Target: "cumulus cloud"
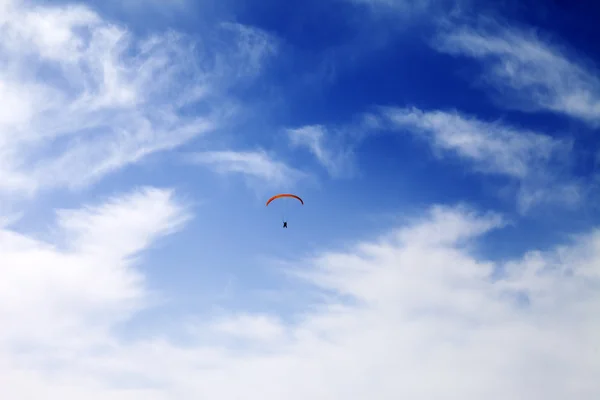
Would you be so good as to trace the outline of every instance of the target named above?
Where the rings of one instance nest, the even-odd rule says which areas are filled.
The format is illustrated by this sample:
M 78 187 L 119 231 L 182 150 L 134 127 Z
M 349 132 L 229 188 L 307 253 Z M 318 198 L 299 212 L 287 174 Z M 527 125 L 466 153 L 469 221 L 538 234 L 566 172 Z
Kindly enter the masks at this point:
M 56 6 L 39 5 L 32 6 L 22 2 L 4 2 L 0 20 L 0 90 L 3 94 L 4 106 L 0 112 L 0 191 L 32 193 L 42 187 L 64 186 L 71 187 L 84 186 L 124 166 L 135 163 L 150 154 L 175 148 L 202 134 L 216 129 L 231 110 L 224 98 L 228 87 L 259 72 L 262 59 L 274 51 L 266 34 L 241 25 L 229 24 L 221 27 L 218 35 L 199 43 L 186 36 L 172 32 L 142 38 L 109 21 L 82 5 Z
M 582 200 L 583 190 L 577 181 L 567 174 L 571 155 L 571 141 L 555 139 L 543 134 L 517 128 L 498 122 L 487 122 L 455 112 L 437 111 L 423 111 L 416 108 L 382 108 L 382 115 L 391 125 L 392 129 L 400 129 L 425 139 L 438 154 L 451 153 L 467 161 L 475 172 L 505 176 L 520 182 L 519 205 L 521 211 L 526 211 L 535 205 L 546 203 L 556 203 L 570 206 L 577 205 Z
M 501 27 L 489 21 L 477 28 L 458 26 L 442 31 L 433 42 L 433 47 L 442 52 L 457 56 L 471 57 L 481 62 L 484 68 L 484 83 L 497 90 L 499 95 L 505 99 L 503 104 L 508 107 L 529 111 L 550 111 L 579 119 L 595 127 L 600 123 L 600 83 L 596 69 L 568 50 L 539 37 L 533 30 L 528 31 L 506 25 Z
M 474 256 L 472 251 L 490 230 L 501 229 L 504 222 L 498 214 L 482 214 L 464 207 L 433 207 L 430 213 L 373 241 L 359 243 L 345 251 L 328 251 L 299 263 L 295 275 L 310 286 L 338 296 L 326 296 L 321 303 L 304 304 L 304 312 L 285 324 L 268 312 L 254 315 L 242 310 L 228 310 L 229 315 L 197 325 L 196 339 L 183 346 L 165 337 L 123 341 L 106 329 L 95 336 L 86 323 L 98 325 L 96 317 L 104 312 L 106 327 L 117 319 L 111 312 L 143 293 L 143 284 L 127 261 L 127 254 L 139 251 L 174 220 L 180 220 L 178 208 L 174 208 L 166 191 L 149 191 L 96 208 L 68 213 L 63 218 L 73 244 L 67 252 L 4 230 L 0 242 L 3 260 L 9 252 L 12 267 L 1 265 L 6 274 L 1 302 L 3 327 L 21 327 L 28 318 L 32 325 L 22 330 L 3 329 L 1 366 L 3 391 L 15 398 L 35 398 L 42 395 L 73 399 L 83 396 L 95 399 L 191 399 L 201 397 L 275 399 L 337 398 L 362 399 L 366 397 L 436 399 L 449 395 L 466 399 L 542 398 L 551 400 L 569 398 L 596 399 L 600 393 L 600 359 L 595 350 L 600 328 L 600 231 L 580 236 L 573 243 L 545 252 L 532 251 L 513 261 L 499 263 Z M 104 235 L 113 231 L 95 227 L 112 225 L 103 218 L 122 222 L 125 241 Z M 143 219 L 133 218 L 123 225 L 125 209 L 137 215 L 142 204 L 152 205 Z M 88 248 L 86 236 L 105 246 Z M 136 231 L 148 241 L 126 239 Z M 113 255 L 100 262 L 95 257 L 105 251 Z M 39 320 L 39 307 L 43 307 L 46 316 Z M 118 251 L 109 244 L 119 242 Z M 60 329 L 61 335 L 47 336 Z
M 295 181 L 305 176 L 303 172 L 295 169 L 280 161 L 276 160 L 264 150 L 258 150 L 256 151 L 223 151 L 201 152 L 186 156 L 189 162 L 210 167 L 219 173 L 226 174 L 240 174 L 250 178 L 255 178 L 268 183 L 276 185 L 284 185 Z

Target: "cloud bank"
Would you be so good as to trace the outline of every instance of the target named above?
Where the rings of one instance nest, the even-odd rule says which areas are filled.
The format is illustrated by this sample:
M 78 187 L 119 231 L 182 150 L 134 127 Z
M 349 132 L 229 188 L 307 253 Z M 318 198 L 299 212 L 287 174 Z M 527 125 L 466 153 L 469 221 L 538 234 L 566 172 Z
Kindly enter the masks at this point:
M 64 250 L 3 229 L 0 244 L 3 260 L 3 290 L 0 302 L 3 331 L 1 342 L 3 391 L 17 398 L 56 396 L 69 399 L 84 395 L 96 399 L 156 399 L 204 397 L 266 399 L 325 399 L 334 397 L 395 399 L 402 395 L 425 400 L 445 397 L 503 399 L 527 395 L 532 398 L 561 399 L 568 397 L 592 399 L 600 390 L 596 377 L 600 371 L 600 362 L 595 347 L 600 329 L 600 264 L 600 232 L 593 231 L 571 244 L 546 252 L 529 252 L 521 258 L 502 263 L 476 258 L 471 251 L 489 230 L 502 229 L 503 219 L 497 214 L 482 214 L 464 207 L 433 207 L 427 216 L 371 242 L 358 243 L 345 251 L 326 252 L 301 262 L 291 272 L 312 288 L 330 294 L 286 324 L 275 315 L 230 311 L 219 318 L 195 325 L 195 339 L 184 346 L 167 337 L 122 341 L 109 329 L 144 305 L 144 283 L 130 258 L 162 234 L 176 230 L 186 219 L 186 211 L 173 201 L 172 193 L 156 189 L 145 189 L 102 205 L 60 213 L 58 225 L 64 234 Z

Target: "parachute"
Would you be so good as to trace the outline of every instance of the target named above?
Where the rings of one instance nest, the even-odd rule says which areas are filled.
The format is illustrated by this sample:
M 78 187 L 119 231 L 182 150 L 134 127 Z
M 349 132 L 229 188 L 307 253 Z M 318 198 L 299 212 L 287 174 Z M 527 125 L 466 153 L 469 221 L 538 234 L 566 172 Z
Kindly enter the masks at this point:
M 297 195 L 284 193 L 285 194 L 278 194 L 269 198 L 267 202 L 266 201 L 266 206 L 268 206 L 271 202 L 275 200 L 275 199 L 288 197 L 290 198 L 294 198 L 298 200 L 304 205 L 304 201 L 298 196 Z
M 270 205 L 272 206 L 268 208 L 274 207 L 279 209 L 284 228 L 287 228 L 287 220 L 286 215 L 289 212 L 290 202 L 293 202 L 297 204 L 296 200 L 300 202 L 301 205 L 305 205 L 303 199 L 298 196 L 294 194 L 286 193 L 282 193 L 273 196 L 266 201 L 266 206 L 269 206 L 273 201 L 278 200 L 277 201 L 278 205 Z M 278 208 L 279 205 L 282 208 Z M 281 202 L 282 204 L 278 204 Z

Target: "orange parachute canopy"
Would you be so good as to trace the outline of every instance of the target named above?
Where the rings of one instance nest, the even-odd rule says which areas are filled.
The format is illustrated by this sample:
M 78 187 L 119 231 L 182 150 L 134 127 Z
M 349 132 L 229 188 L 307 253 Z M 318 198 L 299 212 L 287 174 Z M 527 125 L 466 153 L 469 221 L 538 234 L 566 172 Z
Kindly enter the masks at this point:
M 267 206 L 273 201 L 276 199 L 285 197 L 294 198 L 298 200 L 304 205 L 304 203 L 302 199 L 298 196 L 293 194 L 283 193 L 281 194 L 279 194 L 275 195 L 268 199 L 267 203 L 266 201 L 266 206 Z

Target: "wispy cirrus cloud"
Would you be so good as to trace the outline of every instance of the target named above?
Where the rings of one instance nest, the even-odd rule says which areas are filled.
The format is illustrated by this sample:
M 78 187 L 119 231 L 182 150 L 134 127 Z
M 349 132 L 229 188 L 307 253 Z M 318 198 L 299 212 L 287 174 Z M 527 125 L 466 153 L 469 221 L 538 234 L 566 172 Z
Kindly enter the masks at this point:
M 413 1 L 403 0 L 344 0 L 355 4 L 368 6 L 375 12 L 385 15 L 391 12 L 396 16 L 401 15 L 409 16 L 413 17 L 417 15 L 421 15 L 427 12 L 430 13 L 442 9 L 446 6 L 452 4 L 456 5 L 457 2 L 450 2 L 446 0 L 417 0 Z M 461 0 L 459 3 L 467 1 L 465 0 Z
M 333 128 L 322 125 L 309 125 L 298 128 L 288 129 L 286 131 L 291 146 L 299 148 L 303 147 L 312 153 L 317 160 L 328 172 L 333 177 L 349 176 L 352 172 L 353 162 L 352 156 L 353 156 L 352 148 L 346 143 L 348 140 L 348 132 L 338 132 Z
M 4 60 L 0 69 L 0 87 L 7 105 L 0 113 L 0 191 L 32 193 L 42 187 L 65 186 L 69 187 L 84 186 L 111 172 L 139 161 L 148 155 L 180 146 L 191 139 L 216 129 L 231 111 L 226 100 L 226 89 L 240 80 L 255 77 L 260 70 L 262 60 L 276 50 L 268 34 L 237 24 L 224 24 L 213 38 L 208 38 L 200 45 L 189 37 L 172 32 L 140 38 L 119 25 L 109 22 L 84 5 L 62 6 L 31 5 L 16 1 L 5 3 L 0 22 L 0 59 Z
M 239 174 L 252 179 L 257 179 L 262 182 L 280 186 L 290 184 L 306 176 L 303 172 L 289 166 L 283 162 L 276 159 L 264 150 L 258 150 L 254 151 L 217 151 L 193 153 L 186 157 L 187 161 L 194 164 L 203 165 L 213 169 L 217 172 L 223 174 Z
M 526 30 L 505 24 L 501 25 L 487 20 L 478 27 L 452 25 L 450 29 L 442 30 L 432 43 L 434 48 L 441 52 L 457 56 L 470 57 L 482 63 L 483 69 L 483 83 L 496 90 L 498 95 L 504 99 L 503 106 L 529 111 L 548 111 L 558 113 L 581 120 L 595 127 L 600 123 L 600 80 L 595 69 L 581 57 L 576 56 L 574 52 L 542 38 L 532 30 Z
M 399 129 L 415 135 L 427 141 L 438 154 L 451 153 L 468 162 L 473 170 L 480 173 L 502 175 L 520 182 L 518 203 L 521 211 L 525 212 L 535 205 L 546 203 L 556 203 L 571 206 L 578 204 L 582 199 L 583 191 L 578 182 L 568 172 L 572 156 L 570 141 L 555 139 L 543 134 L 517 128 L 498 122 L 488 122 L 456 112 L 436 111 L 423 111 L 416 108 L 391 108 L 382 108 L 382 114 L 389 123 L 392 129 Z

